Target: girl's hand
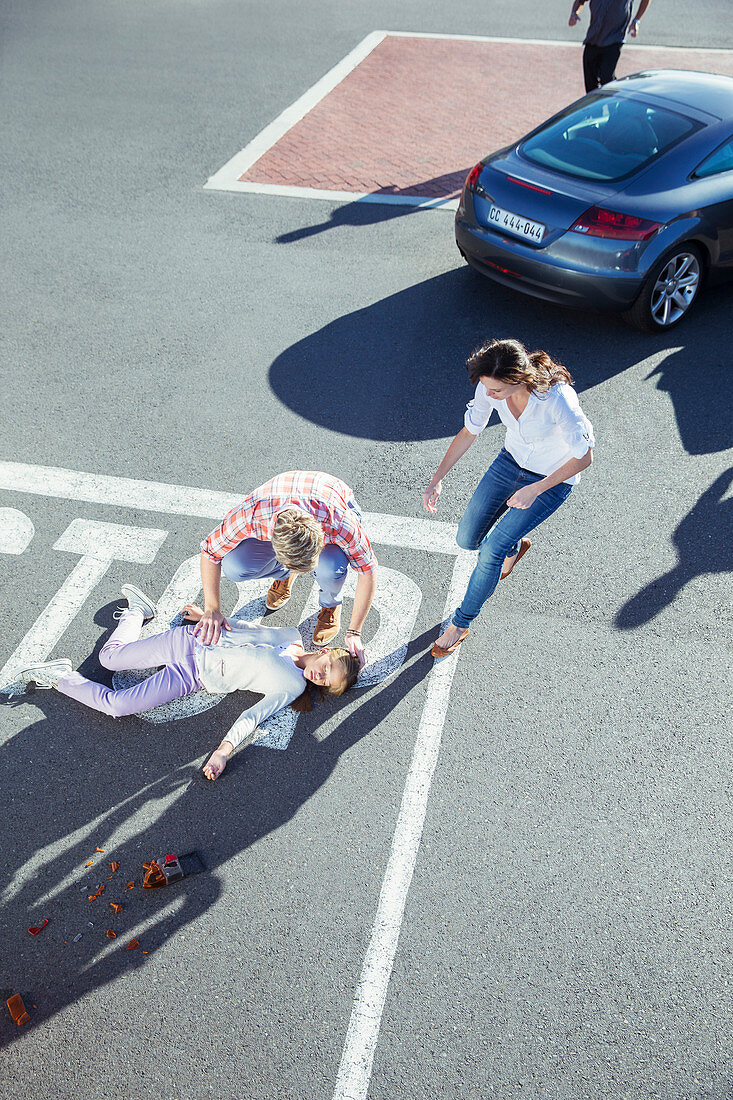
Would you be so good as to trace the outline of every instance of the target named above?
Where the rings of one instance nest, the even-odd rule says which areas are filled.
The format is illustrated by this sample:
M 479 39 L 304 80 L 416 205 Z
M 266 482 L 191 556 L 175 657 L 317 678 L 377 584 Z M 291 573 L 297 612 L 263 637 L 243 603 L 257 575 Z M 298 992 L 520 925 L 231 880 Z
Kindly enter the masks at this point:
M 437 510 L 438 501 L 442 488 L 442 480 L 434 484 L 432 482 L 423 493 L 423 504 L 425 509 L 430 513 L 435 513 Z
M 191 604 L 186 604 L 182 609 L 181 613 L 186 620 L 186 621 L 196 623 L 200 621 L 204 614 L 203 609 L 197 605 Z
M 522 488 L 513 494 L 507 501 L 507 506 L 510 508 L 527 509 L 531 507 L 539 494 L 539 491 L 534 484 Z
M 227 751 L 220 746 L 219 748 L 212 753 L 203 770 L 204 776 L 211 780 L 217 779 L 222 773 L 226 766 L 229 754 Z

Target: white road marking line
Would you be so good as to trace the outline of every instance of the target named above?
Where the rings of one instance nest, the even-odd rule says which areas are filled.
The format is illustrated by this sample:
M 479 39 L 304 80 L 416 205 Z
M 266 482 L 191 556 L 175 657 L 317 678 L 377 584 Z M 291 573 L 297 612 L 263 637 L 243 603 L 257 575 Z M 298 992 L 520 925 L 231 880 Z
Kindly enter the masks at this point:
M 582 43 L 581 39 L 568 40 L 558 39 L 548 40 L 486 36 L 481 36 L 458 34 L 447 34 L 423 32 L 399 31 L 391 30 L 385 34 L 391 37 L 429 38 L 433 39 L 467 41 L 521 45 L 538 45 L 546 47 L 560 47 L 575 46 L 581 49 Z M 680 47 L 646 41 L 642 43 L 625 40 L 623 49 L 660 49 L 681 54 L 688 54 L 692 52 L 700 52 L 730 55 L 730 49 L 689 46 Z
M 399 938 L 406 900 L 414 869 L 424 824 L 430 787 L 437 760 L 459 650 L 435 664 L 430 674 L 427 693 L 377 910 L 348 1029 L 334 1094 L 334 1100 L 366 1100 L 381 1020 Z M 473 567 L 472 555 L 460 553 L 454 568 L 445 610 L 446 619 L 462 595 Z
M 0 461 L 0 489 L 60 499 L 76 500 L 146 511 L 178 514 L 193 518 L 221 520 L 226 513 L 240 503 L 248 489 L 236 494 L 218 492 L 196 488 L 103 475 L 65 469 Z M 364 526 L 372 541 L 392 546 L 454 556 L 459 552 L 455 539 L 456 525 L 434 520 L 368 512 L 363 512 Z
M 14 694 L 11 688 L 22 669 L 44 662 L 79 611 L 90 593 L 106 573 L 111 564 L 111 560 L 102 560 L 83 556 L 43 611 L 0 671 L 0 689 Z
M 179 486 L 49 467 L 2 461 L 0 465 L 0 488 L 60 499 L 73 500 L 212 519 L 220 518 L 240 501 L 244 493 L 238 495 L 215 492 L 184 486 Z
M 285 197 L 316 199 L 342 203 L 366 203 L 407 206 L 427 211 L 432 210 L 447 210 L 455 212 L 459 204 L 457 199 L 413 196 L 374 192 L 353 192 L 302 187 L 291 185 L 282 185 L 242 181 L 235 178 L 230 181 L 220 183 L 216 189 L 232 192 L 264 194 Z
M 229 189 L 228 184 L 238 179 L 318 103 L 330 92 L 382 41 L 387 32 L 375 31 L 366 36 L 354 49 L 263 130 L 244 148 L 211 177 L 204 186 L 209 189 Z
M 45 661 L 83 605 L 89 595 L 115 560 L 145 563 L 152 561 L 168 532 L 160 530 L 135 528 L 112 524 L 75 519 L 54 544 L 54 549 L 81 554 L 80 560 L 0 671 L 0 689 L 11 686 L 23 668 Z
M 26 550 L 34 535 L 34 527 L 29 517 L 19 510 L 11 508 L 0 508 L 0 553 L 11 555 L 21 555 Z

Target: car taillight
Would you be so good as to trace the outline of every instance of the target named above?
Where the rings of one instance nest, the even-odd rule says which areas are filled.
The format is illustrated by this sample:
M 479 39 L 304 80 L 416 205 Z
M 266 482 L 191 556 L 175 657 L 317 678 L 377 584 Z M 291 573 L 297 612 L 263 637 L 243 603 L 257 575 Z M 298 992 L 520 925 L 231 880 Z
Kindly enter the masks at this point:
M 472 168 L 467 177 L 464 186 L 465 190 L 473 192 L 476 190 L 476 185 L 480 175 L 484 167 L 483 163 L 481 161 Z
M 644 240 L 652 236 L 660 227 L 660 223 L 655 222 L 635 216 L 593 206 L 584 212 L 571 228 L 576 232 L 591 236 L 610 238 L 634 240 Z

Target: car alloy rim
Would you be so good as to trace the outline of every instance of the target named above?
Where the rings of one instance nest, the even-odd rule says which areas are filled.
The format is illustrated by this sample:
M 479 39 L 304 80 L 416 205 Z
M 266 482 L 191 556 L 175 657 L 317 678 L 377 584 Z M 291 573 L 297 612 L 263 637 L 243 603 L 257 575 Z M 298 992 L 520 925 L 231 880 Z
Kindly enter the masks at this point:
M 687 311 L 695 298 L 700 282 L 700 266 L 697 256 L 690 252 L 684 252 L 673 257 L 662 269 L 652 290 L 650 307 L 653 320 L 661 326 L 668 326 L 679 320 Z

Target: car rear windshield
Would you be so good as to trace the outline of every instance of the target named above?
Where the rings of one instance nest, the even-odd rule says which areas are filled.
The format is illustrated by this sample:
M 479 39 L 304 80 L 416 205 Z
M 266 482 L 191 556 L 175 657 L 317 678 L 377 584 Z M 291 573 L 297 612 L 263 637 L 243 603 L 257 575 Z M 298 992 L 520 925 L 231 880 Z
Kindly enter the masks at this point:
M 641 169 L 655 157 L 665 152 L 699 126 L 694 120 L 670 110 L 621 96 L 599 93 L 583 100 L 544 125 L 520 146 L 521 154 L 537 164 L 565 174 L 587 180 L 616 181 Z

